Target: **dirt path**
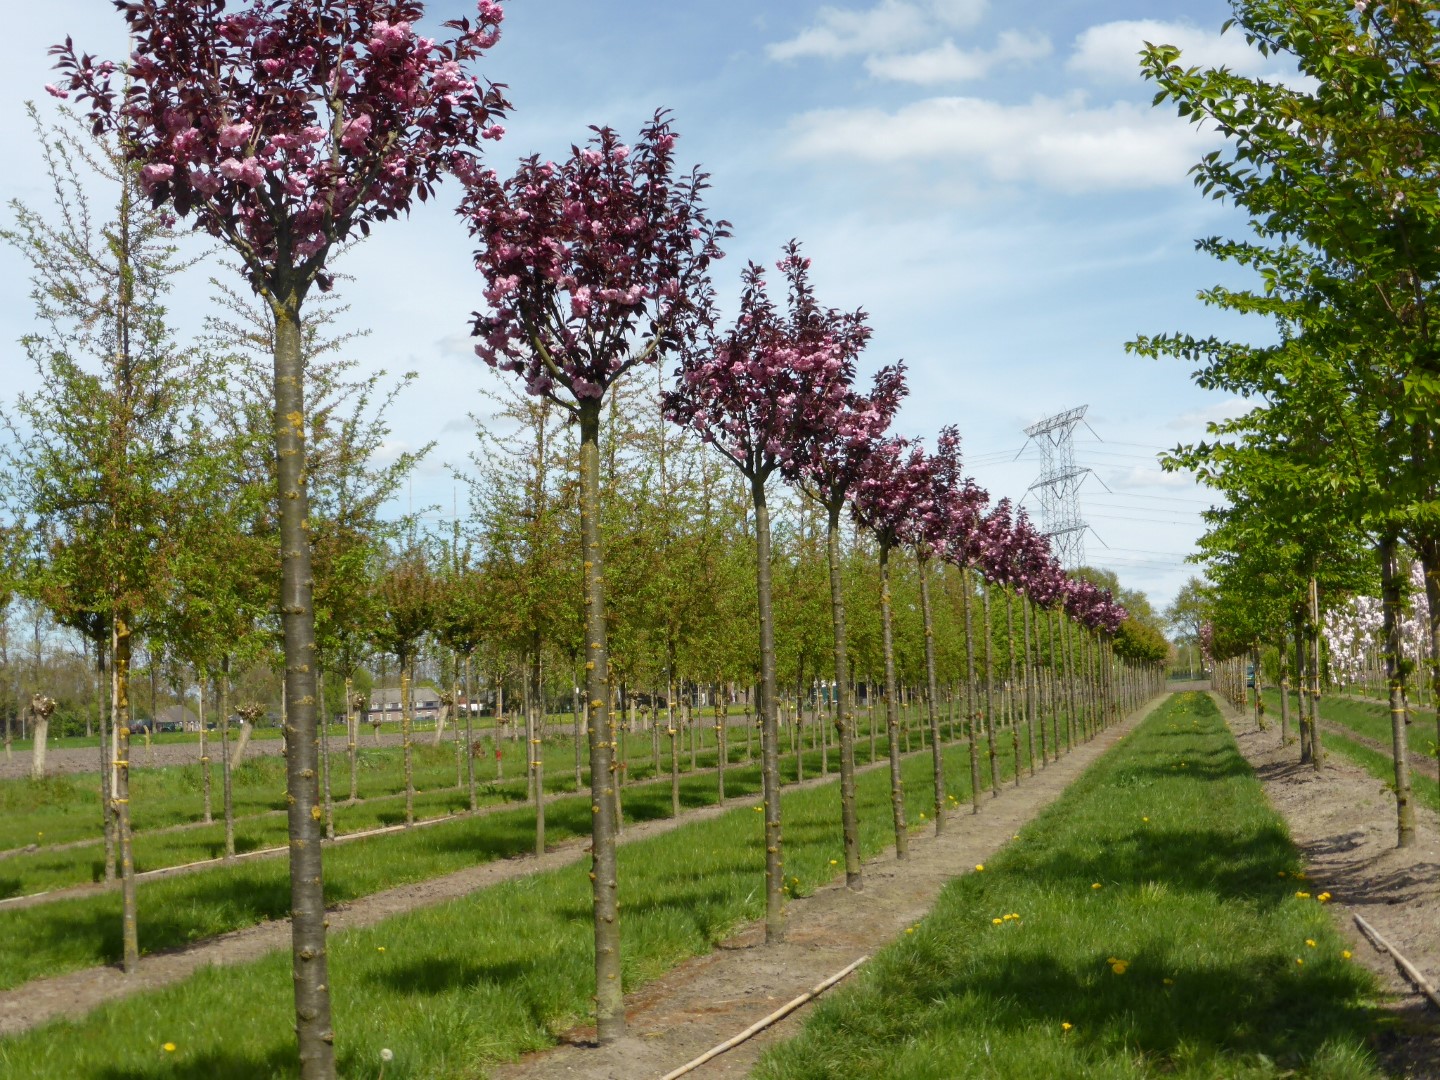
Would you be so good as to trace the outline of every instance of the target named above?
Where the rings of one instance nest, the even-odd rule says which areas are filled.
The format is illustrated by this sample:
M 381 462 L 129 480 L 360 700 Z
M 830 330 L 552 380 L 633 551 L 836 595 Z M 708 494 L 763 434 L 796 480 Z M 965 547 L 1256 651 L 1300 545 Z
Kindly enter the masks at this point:
M 1337 722 L 1325 720 L 1322 714 L 1321 727 L 1322 733 L 1335 735 L 1349 740 L 1393 760 L 1394 749 L 1392 745 L 1367 737 Z M 1409 765 L 1411 769 L 1433 780 L 1440 777 L 1440 770 L 1435 759 L 1413 750 L 1408 750 Z
M 982 803 L 981 814 L 952 813 L 945 836 L 914 835 L 906 864 L 884 854 L 866 863 L 864 892 L 852 893 L 837 881 L 787 906 L 787 943 L 771 949 L 763 946 L 763 924 L 756 923 L 725 942 L 711 955 L 687 963 L 636 994 L 627 1003 L 628 1037 L 604 1049 L 593 1047 L 593 1028 L 574 1031 L 558 1048 L 491 1070 L 493 1080 L 547 1080 L 561 1077 L 582 1080 L 652 1080 L 706 1052 L 862 956 L 868 955 L 928 913 L 943 885 L 987 859 L 1056 798 L 1091 763 L 1162 701 L 1163 696 L 1016 787 L 1012 784 Z M 687 1075 L 698 1080 L 744 1077 L 767 1046 L 796 1032 L 810 1009 L 808 1005 L 759 1035 Z
M 1243 752 L 1259 776 L 1272 803 L 1287 820 L 1293 839 L 1309 862 L 1310 891 L 1332 893 L 1330 908 L 1338 927 L 1353 943 L 1354 956 L 1376 971 L 1395 994 L 1392 1028 L 1377 1039 L 1376 1050 L 1391 1075 L 1417 1080 L 1440 1078 L 1440 1016 L 1395 970 L 1393 963 L 1357 931 L 1352 915 L 1359 914 L 1435 983 L 1440 982 L 1440 940 L 1434 929 L 1440 922 L 1440 830 L 1432 813 L 1419 808 L 1418 843 L 1404 850 L 1395 848 L 1396 820 L 1394 797 L 1386 785 L 1338 754 L 1330 754 L 1323 772 L 1299 764 L 1296 746 L 1281 747 L 1277 727 L 1260 732 L 1249 715 L 1241 715 L 1216 695 Z

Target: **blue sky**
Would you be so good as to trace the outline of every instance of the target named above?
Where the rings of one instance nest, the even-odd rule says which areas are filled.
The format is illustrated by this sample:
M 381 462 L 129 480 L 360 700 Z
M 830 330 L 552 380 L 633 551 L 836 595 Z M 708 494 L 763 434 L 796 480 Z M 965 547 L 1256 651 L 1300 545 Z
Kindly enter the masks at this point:
M 1087 404 L 1089 427 L 1076 433 L 1077 462 L 1095 469 L 1082 488 L 1087 561 L 1112 569 L 1162 607 L 1194 569 L 1185 564 L 1210 497 L 1185 477 L 1162 474 L 1154 453 L 1203 435 L 1205 421 L 1237 412 L 1242 404 L 1194 387 L 1183 365 L 1130 358 L 1122 346 L 1137 333 L 1171 330 L 1263 334 L 1265 329 L 1224 320 L 1200 307 L 1195 292 L 1222 278 L 1220 269 L 1192 249 L 1196 237 L 1243 229 L 1241 217 L 1195 192 L 1186 170 L 1217 142 L 1151 102 L 1134 57 L 1145 39 L 1181 45 L 1188 63 L 1225 64 L 1253 74 L 1284 74 L 1220 28 L 1230 9 L 1222 0 L 1034 0 L 1021 6 L 984 0 L 788 0 L 510 0 L 502 39 L 481 71 L 508 86 L 515 109 L 489 159 L 503 173 L 529 152 L 558 157 L 594 123 L 632 133 L 660 105 L 675 112 L 683 161 L 700 163 L 713 175 L 709 206 L 735 226 L 717 279 L 727 301 L 745 260 L 771 262 L 790 236 L 802 240 L 823 302 L 868 311 L 875 331 L 866 366 L 906 359 L 913 389 L 896 427 L 929 438 L 947 422 L 960 426 L 972 474 L 995 496 L 1023 497 L 1040 466 L 1021 429 L 1046 415 Z M 452 503 L 448 463 L 462 464 L 473 440 L 467 413 L 482 406 L 471 391 L 486 377 L 467 340 L 467 315 L 482 302 L 452 186 L 406 221 L 386 224 L 346 262 L 356 327 L 372 331 L 353 351 L 368 365 L 423 375 L 394 413 L 397 445 L 441 444 L 414 479 L 414 503 Z M 45 49 L 68 34 L 97 56 L 118 57 L 124 49 L 123 23 L 107 0 L 49 0 L 10 15 L 6 65 L 0 71 L 0 132 L 11 149 L 0 194 L 40 205 L 47 195 L 21 105 L 52 79 Z M 0 341 L 14 342 L 28 327 L 24 290 L 13 286 L 0 297 Z M 6 391 L 30 383 L 18 347 L 10 348 Z M 469 12 L 460 0 L 431 0 L 435 21 Z M 18 286 L 24 267 L 3 251 L 0 270 Z

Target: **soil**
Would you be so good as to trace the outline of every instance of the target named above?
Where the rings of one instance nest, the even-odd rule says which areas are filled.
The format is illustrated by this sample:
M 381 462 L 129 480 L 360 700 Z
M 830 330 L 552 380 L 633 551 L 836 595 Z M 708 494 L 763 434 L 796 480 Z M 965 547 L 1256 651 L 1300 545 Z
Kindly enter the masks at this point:
M 1396 848 L 1396 805 L 1391 788 L 1336 753 L 1328 754 L 1322 772 L 1299 762 L 1295 740 L 1282 747 L 1276 723 L 1261 732 L 1250 714 L 1242 715 L 1214 694 L 1230 722 L 1241 749 L 1261 779 L 1270 800 L 1288 822 L 1293 839 L 1308 862 L 1309 892 L 1331 892 L 1330 910 L 1337 926 L 1352 942 L 1353 956 L 1377 972 L 1393 997 L 1387 1005 L 1388 1021 L 1375 1040 L 1375 1051 L 1389 1074 L 1413 1080 L 1440 1080 L 1440 1013 L 1399 974 L 1394 963 L 1359 931 L 1352 916 L 1360 915 L 1434 984 L 1440 983 L 1440 940 L 1434 929 L 1440 922 L 1440 829 L 1428 810 L 1418 809 L 1418 842 L 1404 850 Z

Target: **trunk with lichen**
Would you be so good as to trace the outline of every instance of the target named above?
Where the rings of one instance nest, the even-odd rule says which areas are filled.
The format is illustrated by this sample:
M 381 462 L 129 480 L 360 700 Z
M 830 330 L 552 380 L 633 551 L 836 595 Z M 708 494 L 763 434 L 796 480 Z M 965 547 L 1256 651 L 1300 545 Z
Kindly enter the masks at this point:
M 127 976 L 135 971 L 139 960 L 136 882 L 130 807 L 130 715 L 129 688 L 132 642 L 129 612 L 117 610 L 113 613 L 112 654 L 111 788 L 119 853 L 122 894 L 122 964 Z
M 978 723 L 975 677 L 975 652 L 974 648 L 970 567 L 961 567 L 961 580 L 962 611 L 966 644 L 966 697 L 965 701 L 968 750 L 972 791 L 972 813 L 979 813 L 982 784 L 978 751 L 977 729 Z
M 269 296 L 275 316 L 274 363 L 274 434 L 276 450 L 281 559 L 280 613 L 282 619 L 287 710 L 285 719 L 287 792 L 290 855 L 292 963 L 297 1038 L 302 1080 L 331 1080 L 335 1075 L 326 936 L 318 772 L 315 617 L 304 434 L 306 430 L 300 292 L 288 295 L 283 292 Z

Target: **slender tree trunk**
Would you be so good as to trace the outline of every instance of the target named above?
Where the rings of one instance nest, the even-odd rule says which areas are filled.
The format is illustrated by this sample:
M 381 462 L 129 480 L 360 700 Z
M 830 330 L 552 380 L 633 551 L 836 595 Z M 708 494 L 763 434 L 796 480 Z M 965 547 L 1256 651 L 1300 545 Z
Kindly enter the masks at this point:
M 292 950 L 297 1038 L 302 1080 L 332 1080 L 335 1074 L 326 937 L 317 759 L 316 647 L 305 444 L 306 424 L 300 295 L 271 295 L 275 319 L 275 434 L 282 570 L 279 610 L 282 614 L 287 702 L 286 755 L 292 907 Z
M 317 673 L 318 710 L 321 750 L 322 777 L 323 785 L 322 792 L 325 838 L 330 841 L 335 839 L 334 811 L 329 743 L 329 720 L 324 687 L 323 673 Z
M 115 611 L 112 620 L 112 756 L 111 789 L 113 793 L 120 860 L 122 899 L 122 968 L 128 976 L 135 971 L 139 961 L 137 899 L 130 805 L 129 759 L 130 753 L 130 703 L 129 696 L 132 643 L 129 612 Z
M 975 670 L 975 653 L 973 636 L 971 571 L 969 567 L 961 567 L 961 594 L 966 646 L 966 720 L 968 731 L 968 751 L 972 791 L 972 813 L 979 814 L 981 797 L 981 776 L 978 751 Z
M 982 612 L 985 634 L 984 642 L 985 680 L 985 726 L 992 798 L 998 796 L 1000 783 L 994 719 L 993 648 L 993 625 L 991 615 L 990 584 L 982 579 Z
M 751 490 L 756 519 L 757 561 L 757 589 L 760 647 L 760 687 L 758 706 L 760 720 L 766 876 L 766 944 L 780 944 L 785 938 L 784 915 L 782 904 L 783 854 L 779 765 L 779 740 L 773 615 L 771 597 L 771 541 L 769 517 L 765 494 L 764 477 L 751 479 Z
M 667 692 L 666 705 L 667 733 L 669 740 L 672 816 L 678 818 L 680 811 L 680 770 L 677 721 L 676 719 L 675 700 L 676 687 L 673 674 L 673 655 L 672 664 L 667 671 Z
M 352 675 L 347 675 L 344 682 L 347 742 L 347 752 L 349 771 L 349 790 L 348 801 L 352 804 L 358 799 L 358 761 L 357 752 L 359 713 L 356 701 Z
M 850 679 L 840 546 L 840 516 L 844 503 L 837 499 L 828 504 L 827 549 L 834 643 L 834 672 L 836 692 L 836 726 L 838 734 L 842 836 L 847 887 L 857 891 L 863 888 L 863 876 L 859 842 L 854 749 L 855 735 L 854 699 L 850 691 Z
M 99 757 L 102 803 L 102 825 L 104 833 L 104 879 L 107 886 L 114 883 L 117 844 L 118 840 L 117 834 L 113 783 L 113 765 L 114 756 L 111 746 L 111 732 L 114 720 L 106 720 L 113 702 L 113 696 L 109 693 L 102 659 L 97 675 L 97 691 L 101 706 L 98 711 Z M 103 656 L 103 651 L 97 641 L 97 651 Z
M 1025 711 L 1029 744 L 1031 776 L 1035 772 L 1037 745 L 1036 740 L 1038 715 L 1036 698 L 1038 693 L 1032 648 L 1032 603 L 1028 595 L 1021 595 L 1022 631 L 1024 639 L 1024 679 Z M 1046 760 L 1045 730 L 1043 722 L 1039 722 L 1039 761 L 1043 767 Z
M 584 713 L 581 707 L 579 681 L 579 672 L 572 672 L 572 714 L 575 788 L 577 792 L 583 789 L 583 769 L 582 746 L 584 739 Z
M 213 824 L 213 806 L 212 785 L 205 706 L 208 677 L 204 671 L 196 671 L 199 684 L 198 709 L 200 762 L 202 777 L 203 820 L 205 824 Z
M 1425 645 L 1431 693 L 1431 706 L 1436 715 L 1436 745 L 1440 748 L 1440 540 L 1423 536 L 1416 544 L 1422 565 L 1424 584 L 1427 601 L 1428 619 L 1425 629 Z
M 602 550 L 600 540 L 599 445 L 600 401 L 588 398 L 580 403 L 581 529 L 585 599 L 586 689 L 590 714 L 590 777 L 592 808 L 592 884 L 596 986 L 597 1039 L 602 1045 L 612 1043 L 625 1034 L 621 961 L 620 914 L 618 895 L 616 784 L 609 691 L 609 673 Z
M 1016 699 L 1019 689 L 1014 621 L 1014 589 L 1006 587 L 1004 591 L 1006 603 L 1007 654 L 1009 671 L 1007 701 L 1013 746 L 1015 775 L 1014 784 L 1020 786 L 1022 774 L 1022 758 L 1019 728 L 1021 712 L 1016 705 Z M 1028 725 L 1030 744 L 1030 773 L 1034 773 L 1034 760 L 1033 731 Z
M 476 712 L 473 695 L 472 676 L 473 649 L 464 659 L 464 690 L 466 706 L 465 713 L 465 739 L 467 744 L 466 759 L 466 777 L 469 799 L 469 809 L 472 814 L 478 811 L 478 796 L 475 766 L 476 751 L 474 733 L 474 719 Z
M 917 556 L 924 636 L 927 683 L 926 701 L 931 742 L 934 789 L 934 829 L 937 836 L 945 830 L 946 792 L 942 742 L 937 709 L 938 688 L 934 642 L 934 631 L 929 591 L 929 558 Z
M 1301 764 L 1310 763 L 1312 751 L 1310 726 L 1307 708 L 1308 686 L 1305 652 L 1303 644 L 1303 616 L 1300 608 L 1296 607 L 1293 612 L 1292 623 L 1293 644 L 1298 695 L 1297 723 L 1299 728 L 1300 760 Z
M 407 827 L 413 825 L 415 819 L 414 806 L 413 748 L 412 741 L 413 724 L 412 713 L 413 685 L 413 660 L 408 654 L 398 657 L 400 669 L 401 684 L 400 688 L 404 793 L 404 823 Z
M 1406 669 L 1403 654 L 1402 618 L 1403 614 L 1402 580 L 1397 561 L 1397 541 L 1393 535 L 1383 535 L 1379 542 L 1382 584 L 1383 630 L 1386 647 L 1386 664 L 1392 732 L 1397 818 L 1397 848 L 1410 847 L 1416 843 L 1416 825 L 1413 805 L 1406 733 Z
M 235 842 L 235 822 L 233 792 L 233 765 L 229 739 L 230 693 L 230 660 L 227 655 L 222 661 L 221 672 L 221 691 L 219 731 L 222 755 L 222 773 L 223 807 L 225 827 L 225 858 L 233 859 L 236 853 Z
M 528 750 L 533 780 L 535 804 L 535 854 L 542 857 L 545 853 L 546 824 L 544 790 L 544 751 L 543 728 L 546 715 L 543 687 L 543 674 L 539 640 L 532 641 L 530 709 L 532 733 Z
M 882 624 L 882 645 L 885 676 L 885 696 L 887 741 L 889 753 L 891 795 L 896 857 L 901 860 L 908 858 L 908 838 L 900 757 L 899 718 L 893 645 L 892 606 L 889 563 L 890 545 L 882 536 L 879 547 L 880 593 Z
M 1290 688 L 1289 669 L 1289 661 L 1286 643 L 1282 634 L 1281 642 L 1277 651 L 1279 667 L 1280 715 L 1280 734 L 1282 747 L 1288 743 L 1289 733 L 1290 704 L 1289 699 Z
M 1312 657 L 1311 729 L 1312 735 L 1313 766 L 1319 772 L 1324 766 L 1323 734 L 1321 728 L 1320 706 L 1322 689 L 1321 682 L 1320 622 L 1317 578 L 1312 574 L 1309 580 L 1309 628 Z M 1257 666 L 1257 687 L 1258 683 L 1258 670 Z
M 728 702 L 724 697 L 723 683 L 717 674 L 716 685 L 716 692 L 713 696 L 717 721 L 716 726 L 717 750 L 717 796 L 718 804 L 723 805 L 726 800 L 725 778 L 728 761 Z

